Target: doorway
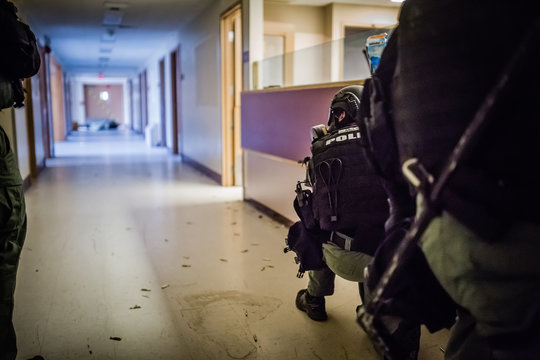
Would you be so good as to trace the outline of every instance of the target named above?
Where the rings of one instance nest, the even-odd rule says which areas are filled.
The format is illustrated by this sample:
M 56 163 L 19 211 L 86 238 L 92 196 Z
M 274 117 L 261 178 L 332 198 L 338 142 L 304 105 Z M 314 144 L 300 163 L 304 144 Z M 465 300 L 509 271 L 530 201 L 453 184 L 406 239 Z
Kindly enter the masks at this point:
M 166 128 L 166 110 L 165 75 L 165 60 L 166 59 L 162 58 L 159 63 L 159 76 L 160 98 L 160 113 L 161 135 L 161 141 L 159 145 L 163 147 L 167 147 Z
M 241 6 L 238 4 L 223 14 L 221 18 L 221 69 L 222 85 L 221 89 L 222 101 L 222 186 L 233 186 L 242 184 L 242 161 L 240 115 L 240 95 L 242 88 L 242 67 Z
M 145 130 L 148 124 L 148 105 L 147 96 L 148 92 L 147 83 L 147 73 L 145 69 L 139 74 L 140 96 L 140 103 L 141 125 L 141 132 L 145 133 Z
M 171 85 L 172 113 L 172 154 L 182 154 L 182 131 L 180 111 L 180 106 L 181 102 L 180 95 L 181 74 L 180 47 L 179 47 L 170 53 L 170 67 Z

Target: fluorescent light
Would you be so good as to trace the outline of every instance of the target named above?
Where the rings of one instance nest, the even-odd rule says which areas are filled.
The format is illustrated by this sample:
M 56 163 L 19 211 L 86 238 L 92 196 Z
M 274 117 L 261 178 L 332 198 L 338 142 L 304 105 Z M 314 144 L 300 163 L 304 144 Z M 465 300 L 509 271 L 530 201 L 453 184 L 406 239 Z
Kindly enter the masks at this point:
M 400 3 L 404 1 L 405 0 L 391 0 L 391 2 L 393 2 Z

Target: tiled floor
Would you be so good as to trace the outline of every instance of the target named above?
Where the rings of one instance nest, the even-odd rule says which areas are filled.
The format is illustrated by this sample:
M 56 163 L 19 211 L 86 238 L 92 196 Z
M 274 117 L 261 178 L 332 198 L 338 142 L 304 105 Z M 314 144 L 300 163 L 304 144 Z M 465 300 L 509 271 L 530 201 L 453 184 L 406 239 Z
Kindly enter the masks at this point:
M 357 359 L 369 360 L 377 358 L 369 342 L 355 322 L 355 309 L 359 301 L 356 284 L 338 278 L 335 295 L 327 299 L 328 322 L 315 323 L 294 307 L 295 292 L 306 285 L 308 279 L 297 279 L 293 255 L 282 253 L 287 229 L 242 201 L 241 188 L 223 188 L 160 149 L 147 149 L 142 138 L 121 133 L 105 134 L 78 136 L 56 146 L 57 158 L 48 162 L 48 167 L 26 193 L 29 221 L 29 230 L 20 265 L 16 298 L 15 320 L 21 360 L 41 353 L 47 360 L 70 359 Z M 423 335 L 420 359 L 442 359 L 447 332 Z

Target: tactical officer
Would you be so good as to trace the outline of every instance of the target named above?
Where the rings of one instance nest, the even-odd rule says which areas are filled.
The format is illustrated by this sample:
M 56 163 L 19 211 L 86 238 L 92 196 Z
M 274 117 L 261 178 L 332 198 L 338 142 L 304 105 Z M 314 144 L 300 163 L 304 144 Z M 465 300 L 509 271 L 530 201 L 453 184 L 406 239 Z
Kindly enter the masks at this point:
M 537 98 L 540 93 L 540 50 L 539 46 L 540 6 L 537 0 L 520 2 L 448 0 L 435 2 L 423 0 L 406 0 L 400 13 L 399 31 L 393 35 L 397 50 L 393 62 L 392 72 L 383 85 L 388 91 L 388 103 L 393 119 L 391 132 L 395 135 L 398 160 L 417 191 L 417 217 L 427 213 L 434 214 L 422 235 L 420 243 L 430 268 L 444 289 L 459 306 L 457 322 L 452 331 L 445 355 L 446 359 L 538 359 L 540 355 L 540 266 L 538 260 L 540 253 L 540 206 L 540 172 L 532 170 L 540 156 L 540 123 L 538 119 Z M 488 36 L 472 39 L 476 34 L 470 30 L 481 28 Z
M 323 126 L 313 128 L 314 136 L 311 148 L 312 154 L 308 170 L 313 188 L 312 203 L 313 215 L 321 231 L 328 232 L 329 238 L 322 245 L 325 264 L 321 270 L 308 270 L 309 280 L 307 288 L 299 291 L 296 298 L 296 306 L 314 320 L 323 321 L 327 319 L 325 307 L 325 296 L 333 295 L 335 274 L 345 279 L 359 283 L 361 297 L 364 297 L 364 269 L 370 261 L 384 234 L 384 222 L 388 216 L 388 207 L 385 193 L 378 179 L 363 156 L 361 149 L 364 145 L 357 123 L 362 92 L 362 86 L 348 86 L 336 93 L 331 103 L 328 130 Z
M 18 167 L 16 158 L 6 134 L 0 126 L 0 360 L 14 360 L 17 354 L 16 337 L 12 321 L 14 305 L 14 293 L 19 260 L 26 234 L 26 216 L 23 183 Z M 12 3 L 5 0 L 0 0 L 0 31 L 1 37 L 0 51 L 2 59 L 0 69 L 0 109 L 23 105 L 24 95 L 21 84 L 21 78 L 34 75 L 39 69 L 40 61 L 34 37 L 27 25 L 18 21 L 15 7 Z

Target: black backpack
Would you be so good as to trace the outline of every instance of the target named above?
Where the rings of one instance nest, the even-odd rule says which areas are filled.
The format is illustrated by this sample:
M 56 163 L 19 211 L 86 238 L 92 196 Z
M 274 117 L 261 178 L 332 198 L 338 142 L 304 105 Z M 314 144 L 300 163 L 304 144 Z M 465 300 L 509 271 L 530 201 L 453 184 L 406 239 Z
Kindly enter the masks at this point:
M 17 9 L 14 4 L 6 0 L 0 0 L 0 109 L 14 106 L 19 107 L 23 105 L 24 97 L 24 92 L 22 86 L 21 79 L 27 78 L 34 75 L 39 71 L 41 60 L 36 38 L 28 25 L 20 21 L 17 16 Z

